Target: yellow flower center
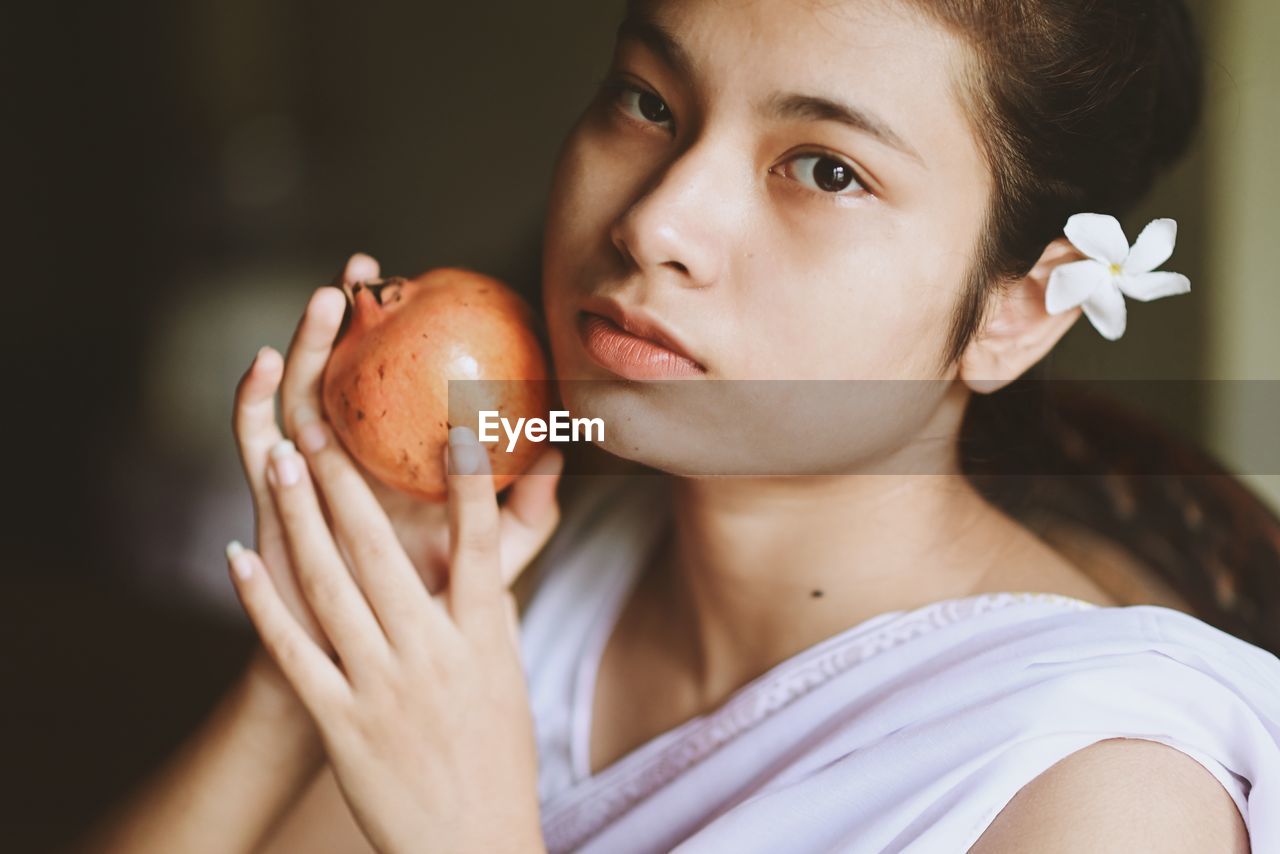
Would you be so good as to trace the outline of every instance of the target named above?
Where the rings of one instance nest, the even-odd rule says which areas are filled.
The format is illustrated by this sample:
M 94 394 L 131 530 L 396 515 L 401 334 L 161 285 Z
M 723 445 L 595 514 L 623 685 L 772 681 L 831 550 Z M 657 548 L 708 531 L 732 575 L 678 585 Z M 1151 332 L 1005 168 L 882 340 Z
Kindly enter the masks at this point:
M 1121 275 L 1122 271 L 1122 265 L 1114 263 L 1110 265 L 1110 271 L 1112 275 L 1117 277 Z

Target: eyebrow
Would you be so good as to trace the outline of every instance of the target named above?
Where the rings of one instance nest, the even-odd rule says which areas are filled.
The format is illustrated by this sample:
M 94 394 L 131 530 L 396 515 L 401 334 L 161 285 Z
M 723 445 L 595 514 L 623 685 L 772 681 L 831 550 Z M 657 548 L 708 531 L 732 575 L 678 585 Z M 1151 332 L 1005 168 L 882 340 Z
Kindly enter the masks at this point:
M 840 123 L 862 132 L 895 149 L 924 165 L 924 161 L 914 149 L 884 122 L 865 110 L 824 97 L 795 93 L 776 93 L 768 99 L 762 112 L 777 119 L 799 121 L 830 121 Z
M 898 134 L 882 120 L 864 109 L 826 97 L 797 93 L 773 93 L 763 104 L 759 111 L 762 115 L 779 120 L 820 122 L 825 121 L 840 123 L 869 136 L 925 165 L 922 157 Z M 691 78 L 694 64 L 690 55 L 669 30 L 656 21 L 633 11 L 621 23 L 617 32 L 617 41 L 633 40 L 643 45 L 682 77 Z
M 641 43 L 683 77 L 691 78 L 694 64 L 689 54 L 670 32 L 658 22 L 633 11 L 623 20 L 618 29 L 616 38 L 619 42 L 630 39 Z

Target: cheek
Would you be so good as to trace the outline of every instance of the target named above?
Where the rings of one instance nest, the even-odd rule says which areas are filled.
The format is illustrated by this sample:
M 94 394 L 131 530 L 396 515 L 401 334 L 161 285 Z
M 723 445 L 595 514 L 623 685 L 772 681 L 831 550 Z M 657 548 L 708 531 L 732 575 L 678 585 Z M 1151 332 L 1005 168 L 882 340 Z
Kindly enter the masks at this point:
M 603 193 L 596 191 L 600 183 L 600 169 L 583 140 L 583 133 L 575 127 L 562 149 L 554 171 L 546 212 L 543 239 L 542 280 L 543 306 L 553 353 L 558 362 L 576 334 L 572 308 L 573 298 L 581 287 L 593 255 L 593 248 L 607 237 L 606 204 Z
M 559 275 L 582 250 L 593 215 L 592 194 L 588 192 L 590 172 L 589 162 L 579 138 L 579 132 L 575 131 L 566 142 L 556 163 L 547 206 L 544 236 L 544 267 L 546 272 Z M 563 285 L 557 275 L 543 284 L 551 290 Z
M 930 253 L 909 247 L 892 263 L 887 263 L 865 290 L 857 295 L 856 306 L 845 307 L 857 320 L 860 355 L 869 368 L 867 376 L 876 379 L 910 378 L 915 379 L 931 378 L 937 374 L 936 356 L 941 350 L 949 329 L 950 308 L 955 298 L 958 269 L 936 263 Z
M 739 323 L 755 332 L 739 338 L 756 342 L 742 353 L 743 376 L 779 378 L 842 379 L 921 378 L 935 373 L 934 359 L 947 333 L 948 311 L 954 295 L 956 271 L 910 245 L 903 245 L 890 233 L 872 236 L 838 254 L 808 246 L 802 254 L 782 253 L 750 274 L 762 286 L 750 289 L 740 308 Z

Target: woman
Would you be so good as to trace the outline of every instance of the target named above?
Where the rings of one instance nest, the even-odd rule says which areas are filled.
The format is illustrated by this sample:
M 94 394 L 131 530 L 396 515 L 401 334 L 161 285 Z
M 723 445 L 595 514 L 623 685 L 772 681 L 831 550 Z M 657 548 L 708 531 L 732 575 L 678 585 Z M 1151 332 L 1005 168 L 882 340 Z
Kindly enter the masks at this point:
M 959 473 L 955 444 L 970 395 L 995 391 L 1035 365 L 1083 313 L 1109 338 L 1123 332 L 1123 296 L 1073 287 L 1052 313 L 1045 302 L 1055 272 L 1115 242 L 1115 231 L 1062 233 L 1073 214 L 1122 214 L 1185 146 L 1197 115 L 1197 67 L 1188 17 L 1177 0 L 1092 2 L 659 0 L 632 3 L 618 38 L 610 79 L 570 133 L 556 169 L 545 234 L 543 304 L 565 403 L 612 426 L 604 449 L 675 476 L 592 482 L 552 540 L 516 646 L 503 590 L 557 530 L 557 453 L 549 452 L 498 507 L 472 434 L 456 429 L 448 510 L 410 507 L 366 486 L 317 416 L 316 386 L 344 309 L 335 289 L 316 293 L 285 361 L 264 350 L 241 383 L 235 426 L 259 515 L 258 551 L 230 548 L 232 579 L 268 650 L 179 757 L 103 836 L 103 848 L 170 851 L 541 850 L 643 851 L 1280 850 L 1280 661 L 1180 613 L 1119 606 L 1068 562 L 981 498 Z M 895 381 L 873 407 L 852 395 L 853 427 L 824 431 L 804 418 L 778 423 L 778 402 L 745 380 Z M 371 257 L 353 257 L 348 279 L 377 276 Z M 281 383 L 285 435 L 276 428 L 272 396 Z

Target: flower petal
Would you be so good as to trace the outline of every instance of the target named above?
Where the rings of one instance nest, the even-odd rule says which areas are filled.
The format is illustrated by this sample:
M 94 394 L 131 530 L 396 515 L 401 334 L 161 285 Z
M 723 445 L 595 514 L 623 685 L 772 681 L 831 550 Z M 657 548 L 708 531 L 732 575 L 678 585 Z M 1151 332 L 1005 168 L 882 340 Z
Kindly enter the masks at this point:
M 1072 215 L 1063 231 L 1074 246 L 1090 258 L 1111 265 L 1124 263 L 1129 254 L 1129 244 L 1122 227 L 1114 216 L 1088 213 Z
M 1151 272 L 1166 262 L 1171 256 L 1175 247 L 1177 232 L 1177 222 L 1172 219 L 1157 219 L 1146 226 L 1134 244 L 1124 265 L 1125 273 L 1140 274 Z
M 1105 285 L 1111 278 L 1110 269 L 1105 265 L 1095 260 L 1085 260 L 1060 265 L 1052 271 L 1046 291 L 1046 309 L 1051 314 L 1057 314 L 1080 305 L 1097 289 Z
M 1118 339 L 1124 334 L 1127 318 L 1127 312 L 1123 296 L 1118 287 L 1109 283 L 1108 286 L 1099 288 L 1082 304 L 1083 312 L 1099 332 L 1106 338 L 1113 341 Z
M 1119 285 L 1123 293 L 1132 298 L 1144 302 L 1169 296 L 1183 294 L 1190 291 L 1191 285 L 1189 278 L 1182 274 L 1166 272 L 1152 272 L 1135 275 L 1127 274 L 1121 277 Z

